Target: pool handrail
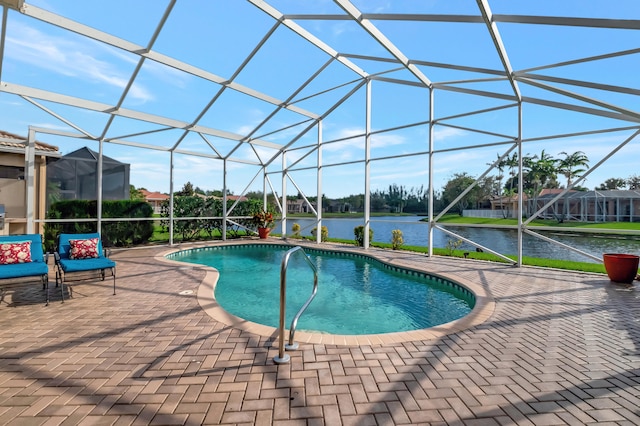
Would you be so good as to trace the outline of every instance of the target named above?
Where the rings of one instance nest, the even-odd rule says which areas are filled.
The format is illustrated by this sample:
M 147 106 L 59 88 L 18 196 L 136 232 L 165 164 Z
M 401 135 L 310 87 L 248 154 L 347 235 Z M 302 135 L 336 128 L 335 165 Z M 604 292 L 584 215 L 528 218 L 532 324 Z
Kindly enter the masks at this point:
M 301 251 L 305 259 L 312 269 L 314 274 L 314 281 L 312 293 L 310 297 L 305 303 L 294 317 L 291 323 L 289 341 L 286 347 L 287 350 L 295 350 L 299 347 L 294 341 L 294 337 L 298 319 L 306 309 L 314 298 L 317 292 L 318 282 L 318 276 L 316 267 L 306 254 L 301 246 L 296 246 L 286 252 L 281 262 L 280 295 L 279 341 L 279 352 L 278 356 L 274 357 L 274 363 L 280 364 L 289 362 L 290 356 L 285 354 L 285 328 L 286 294 L 286 274 L 290 257 L 297 251 Z

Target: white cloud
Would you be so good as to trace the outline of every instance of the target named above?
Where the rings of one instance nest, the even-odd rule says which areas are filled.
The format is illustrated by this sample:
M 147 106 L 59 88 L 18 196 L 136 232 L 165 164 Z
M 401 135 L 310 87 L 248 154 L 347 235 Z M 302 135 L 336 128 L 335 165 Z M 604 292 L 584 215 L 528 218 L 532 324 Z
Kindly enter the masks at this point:
M 184 72 L 160 63 L 150 60 L 146 60 L 143 65 L 143 69 L 164 83 L 174 86 L 181 89 L 185 89 L 187 86 L 187 79 L 192 77 Z M 129 60 L 132 58 L 127 56 L 124 60 Z
M 177 155 L 174 161 L 174 190 L 178 192 L 187 181 L 205 190 L 222 189 L 222 161 L 202 157 Z M 137 187 L 144 187 L 151 191 L 169 192 L 170 181 L 169 176 L 169 158 L 167 153 L 158 152 L 146 154 L 143 162 L 137 157 L 118 157 L 119 161 L 127 162 L 131 165 L 130 170 L 130 183 Z
M 428 170 L 423 168 L 418 169 L 407 171 L 406 169 L 388 173 L 375 175 L 372 179 L 374 181 L 381 181 L 384 185 L 388 185 L 392 183 L 397 183 L 402 184 L 403 181 L 410 180 L 415 182 L 418 186 L 422 184 L 426 186 L 427 182 L 426 179 L 422 179 L 423 182 L 418 182 L 421 180 L 418 177 L 422 178 L 428 175 Z
M 466 135 L 468 132 L 460 129 L 448 127 L 439 126 L 434 129 L 433 137 L 435 141 L 441 142 L 441 141 Z
M 110 59 L 100 60 L 95 54 L 99 52 L 132 62 L 132 58 L 122 54 L 116 49 L 91 40 L 85 39 L 80 42 L 64 37 L 57 37 L 45 34 L 32 27 L 14 23 L 10 32 L 20 34 L 19 38 L 7 36 L 6 53 L 8 58 L 47 70 L 49 72 L 89 82 L 103 84 L 120 89 L 124 89 L 129 80 L 129 74 L 113 65 Z M 129 94 L 137 100 L 146 102 L 153 99 L 151 92 L 140 85 L 134 84 Z
M 334 143 L 330 143 L 323 145 L 323 151 L 344 151 L 345 149 L 352 148 L 355 150 L 363 150 L 365 146 L 363 132 L 364 134 L 364 129 L 360 128 L 343 128 L 334 135 L 332 135 L 326 140 L 331 140 L 346 139 L 342 141 Z M 371 141 L 371 148 L 376 149 L 398 145 L 406 143 L 405 137 L 389 133 L 372 134 Z
M 28 123 L 28 125 L 34 127 L 50 129 L 55 130 L 74 131 L 76 131 L 65 124 L 55 124 L 48 122 L 44 122 L 40 123 Z
M 392 6 L 390 1 L 384 0 L 385 1 L 381 1 L 376 5 L 374 1 L 373 6 L 374 4 L 373 12 L 376 13 L 384 13 L 389 11 L 392 10 Z M 368 6 L 371 7 L 371 3 L 368 3 Z
M 247 150 L 244 152 L 248 153 L 244 156 L 246 160 L 251 161 L 257 161 L 256 152 L 259 158 L 259 159 L 266 162 L 272 158 L 277 152 L 276 150 L 258 146 L 254 146 L 255 153 L 251 150 Z M 288 157 L 289 161 L 293 157 Z
M 253 131 L 255 129 L 255 125 L 251 124 L 246 124 L 237 128 L 237 129 L 234 133 L 238 134 L 239 135 L 246 135 Z
M 406 143 L 406 139 L 402 136 L 391 134 L 377 134 L 372 136 L 371 141 L 372 148 L 382 148 L 397 145 L 401 145 Z
M 338 37 L 347 32 L 352 32 L 348 23 L 338 23 L 331 26 L 331 30 L 334 37 Z

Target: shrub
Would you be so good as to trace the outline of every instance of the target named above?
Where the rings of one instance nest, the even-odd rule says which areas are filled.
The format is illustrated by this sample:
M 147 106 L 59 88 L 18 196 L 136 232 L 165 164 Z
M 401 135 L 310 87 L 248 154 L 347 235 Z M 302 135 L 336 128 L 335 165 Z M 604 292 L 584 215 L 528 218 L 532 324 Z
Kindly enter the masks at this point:
M 328 238 L 328 229 L 326 226 L 322 226 L 321 229 L 321 241 L 323 242 L 327 240 Z M 317 235 L 317 227 L 314 227 L 311 232 L 311 233 L 315 238 Z
M 462 240 L 458 239 L 459 240 L 448 239 L 447 243 L 445 248 L 446 248 L 450 256 L 453 255 L 454 250 L 458 249 L 462 244 Z
M 101 232 L 102 241 L 105 246 L 128 246 L 134 244 L 142 244 L 147 242 L 153 234 L 153 222 L 146 220 L 137 221 L 103 222 Z M 47 213 L 47 219 L 81 219 L 97 217 L 97 200 L 64 200 L 52 204 Z M 154 215 L 151 205 L 143 201 L 129 200 L 104 200 L 102 204 L 102 218 L 150 218 Z M 56 244 L 57 236 L 61 233 L 84 233 L 97 232 L 97 222 L 91 222 L 80 222 L 46 223 L 44 227 L 44 242 L 46 250 L 52 252 L 57 249 Z
M 298 223 L 294 223 L 292 226 L 292 233 L 293 233 L 292 237 L 295 238 L 301 238 L 301 237 L 300 233 L 301 229 L 300 225 Z M 328 231 L 327 232 L 328 234 Z
M 175 196 L 173 203 L 173 215 L 176 217 L 193 217 L 202 216 L 205 209 L 205 200 L 197 196 Z M 191 240 L 199 234 L 202 228 L 202 224 L 197 220 L 175 220 L 173 224 L 174 233 L 181 234 L 183 241 Z M 170 206 L 168 200 L 162 204 L 161 217 L 170 218 Z M 169 225 L 169 220 L 162 220 L 162 224 L 168 231 Z
M 364 227 L 365 226 L 361 225 L 354 228 L 354 232 L 355 240 L 357 246 L 364 246 Z M 373 238 L 374 232 L 372 228 L 369 228 L 369 242 L 373 242 Z
M 123 221 L 121 222 L 104 222 L 102 225 L 103 242 L 108 245 L 119 246 L 128 246 L 146 243 L 152 237 L 154 229 L 152 221 Z M 103 209 L 102 213 L 104 218 L 149 218 L 153 217 L 153 209 L 150 204 L 144 201 L 137 200 L 122 200 L 120 201 L 103 201 Z
M 395 250 L 399 249 L 404 243 L 402 230 L 396 229 L 392 231 L 392 249 Z
M 210 197 L 205 199 L 197 196 L 174 196 L 174 217 L 191 217 L 196 219 L 180 220 L 174 220 L 174 233 L 180 235 L 183 242 L 201 237 L 201 232 L 205 230 L 211 239 L 217 231 L 221 235 L 223 227 L 223 219 L 200 219 L 200 217 L 221 217 L 223 213 L 223 204 L 221 200 Z M 237 219 L 232 222 L 227 222 L 227 237 L 236 238 L 244 234 L 241 228 L 252 229 L 256 226 L 253 217 L 255 211 L 262 211 L 262 201 L 252 199 L 238 203 L 232 212 L 232 216 L 249 216 L 249 218 Z M 165 201 L 162 206 L 161 216 L 163 218 L 161 223 L 166 231 L 168 230 L 170 213 L 169 201 Z M 228 199 L 227 208 L 231 208 L 235 202 Z

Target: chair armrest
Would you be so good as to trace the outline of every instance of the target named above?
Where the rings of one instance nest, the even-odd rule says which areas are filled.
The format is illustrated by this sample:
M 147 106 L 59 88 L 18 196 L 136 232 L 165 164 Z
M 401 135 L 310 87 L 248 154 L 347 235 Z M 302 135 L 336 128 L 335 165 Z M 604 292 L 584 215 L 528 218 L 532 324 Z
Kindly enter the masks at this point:
M 48 264 L 48 261 L 50 253 L 48 252 L 47 251 L 44 255 L 44 263 L 47 264 Z
M 109 248 L 103 248 L 103 253 L 105 257 L 109 258 L 111 254 L 111 249 Z
M 55 264 L 59 264 L 60 260 L 60 254 L 58 252 L 54 252 L 54 258 Z

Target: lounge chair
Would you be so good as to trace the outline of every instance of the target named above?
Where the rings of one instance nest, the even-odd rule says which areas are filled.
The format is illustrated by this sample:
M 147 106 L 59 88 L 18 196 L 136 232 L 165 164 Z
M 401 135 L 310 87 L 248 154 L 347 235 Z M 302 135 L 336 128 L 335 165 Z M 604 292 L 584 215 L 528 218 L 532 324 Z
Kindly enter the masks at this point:
M 12 235 L 0 236 L 0 279 L 13 279 L 29 277 L 40 277 L 43 287 L 46 292 L 46 304 L 49 305 L 48 278 L 48 256 L 43 253 L 42 235 L 38 234 L 24 234 L 20 235 Z
M 113 294 L 116 295 L 116 263 L 108 258 L 108 252 L 103 248 L 101 238 L 99 233 L 85 233 L 83 234 L 59 234 L 58 239 L 57 250 L 55 253 L 56 275 L 56 286 L 61 285 L 64 297 L 64 285 L 67 274 L 90 271 L 99 271 L 102 280 L 104 281 L 105 277 L 105 271 L 109 269 L 113 277 Z

